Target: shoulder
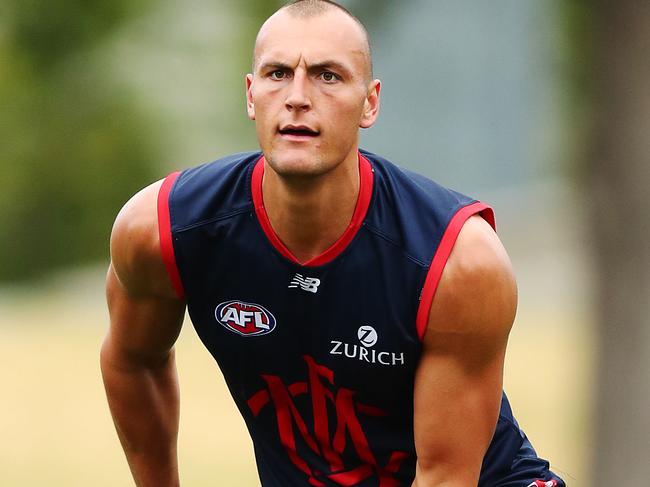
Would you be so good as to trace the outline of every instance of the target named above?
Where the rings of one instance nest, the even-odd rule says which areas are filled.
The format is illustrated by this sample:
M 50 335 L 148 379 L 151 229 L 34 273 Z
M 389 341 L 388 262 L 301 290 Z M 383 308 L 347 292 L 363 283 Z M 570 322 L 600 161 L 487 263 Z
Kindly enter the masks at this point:
M 457 192 L 443 186 L 430 178 L 376 154 L 361 149 L 360 154 L 370 162 L 376 177 L 380 186 L 385 188 L 390 191 L 405 192 L 422 196 L 450 198 L 452 200 L 466 199 L 467 197 Z
M 172 213 L 173 227 L 174 231 L 193 226 L 200 222 L 221 217 L 227 214 L 247 209 L 252 205 L 251 196 L 252 180 L 255 167 L 261 156 L 261 152 L 249 152 L 235 154 L 210 162 L 181 171 L 170 191 L 169 200 L 170 209 Z
M 244 152 L 232 154 L 213 161 L 204 163 L 184 170 L 179 176 L 185 192 L 200 191 L 209 188 L 214 191 L 215 184 L 217 187 L 235 184 L 238 180 L 245 181 L 250 177 L 250 172 L 251 166 L 261 158 L 262 154 L 259 150 L 252 152 Z
M 168 276 L 162 257 L 160 246 L 157 205 L 159 192 L 164 180 L 160 180 L 146 187 L 134 195 L 121 209 L 112 228 L 110 245 L 111 253 L 111 266 L 121 285 L 128 294 L 134 296 L 146 296 L 175 297 L 175 293 Z
M 515 315 L 517 300 L 517 291 L 515 277 L 509 257 L 492 227 L 480 216 L 476 215 L 469 218 L 462 227 L 447 262 L 431 306 L 425 337 L 425 341 L 439 334 L 448 335 L 481 337 L 500 342 L 508 336 Z
M 380 233 L 404 248 L 405 252 L 424 266 L 428 265 L 452 219 L 460 212 L 463 217 L 474 203 L 478 203 L 475 199 L 443 186 L 425 176 L 398 166 L 387 160 L 363 150 L 362 154 L 372 163 L 374 176 L 373 203 L 370 208 L 366 219 L 370 229 L 378 229 Z

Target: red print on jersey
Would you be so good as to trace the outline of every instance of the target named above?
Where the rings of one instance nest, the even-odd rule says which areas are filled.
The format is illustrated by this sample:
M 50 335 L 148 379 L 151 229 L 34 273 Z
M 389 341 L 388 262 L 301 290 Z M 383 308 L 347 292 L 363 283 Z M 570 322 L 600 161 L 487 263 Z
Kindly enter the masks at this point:
M 260 305 L 233 300 L 219 304 L 215 310 L 215 317 L 218 322 L 230 331 L 243 336 L 255 336 L 267 334 L 273 331 L 276 325 L 276 321 L 274 316 L 270 312 Z
M 373 476 L 379 478 L 379 487 L 395 487 L 399 483 L 394 477 L 408 453 L 397 451 L 392 452 L 386 465 L 381 466 L 373 454 L 357 413 L 377 417 L 386 415 L 382 410 L 356 402 L 354 398 L 354 391 L 345 388 L 331 389 L 326 386 L 335 386 L 333 370 L 316 363 L 312 357 L 304 356 L 308 370 L 308 381 L 293 383 L 287 387 L 277 375 L 261 375 L 267 387 L 255 393 L 248 401 L 248 406 L 256 418 L 269 402 L 275 409 L 280 441 L 292 463 L 307 476 L 310 484 L 316 486 L 325 486 L 319 478 L 345 486 L 354 486 Z M 330 469 L 329 473 L 314 472 L 305 460 L 299 456 L 296 446 L 296 429 L 309 449 L 326 461 Z M 311 432 L 295 405 L 293 397 L 311 393 L 311 398 L 314 423 Z M 348 435 L 362 465 L 352 467 L 344 465 L 342 455 L 345 450 Z M 331 434 L 327 411 L 328 404 L 334 407 L 336 414 L 333 436 Z

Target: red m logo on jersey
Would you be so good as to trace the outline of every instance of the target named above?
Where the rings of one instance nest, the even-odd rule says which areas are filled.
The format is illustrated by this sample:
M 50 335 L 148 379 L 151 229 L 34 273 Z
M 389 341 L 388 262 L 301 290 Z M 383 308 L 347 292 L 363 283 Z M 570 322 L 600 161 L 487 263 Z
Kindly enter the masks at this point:
M 252 395 L 247 404 L 256 418 L 267 404 L 272 403 L 275 409 L 280 441 L 293 464 L 308 476 L 309 484 L 316 486 L 326 485 L 318 478 L 327 479 L 343 486 L 353 486 L 373 476 L 379 479 L 379 487 L 395 487 L 399 483 L 394 477 L 407 453 L 398 451 L 392 452 L 386 465 L 380 466 L 372 452 L 358 417 L 357 413 L 375 417 L 386 415 L 380 409 L 358 403 L 354 399 L 354 391 L 344 388 L 333 391 L 327 388 L 326 383 L 334 387 L 334 376 L 333 371 L 316 363 L 312 357 L 304 356 L 308 370 L 308 382 L 299 382 L 286 386 L 278 376 L 270 375 L 261 375 L 268 387 Z M 304 459 L 299 456 L 296 446 L 296 429 L 308 448 L 325 460 L 329 466 L 330 473 L 315 472 Z M 295 396 L 311 393 L 312 410 L 314 421 L 313 431 L 309 430 L 294 401 Z M 360 461 L 361 465 L 351 468 L 344 466 L 342 455 L 346 448 L 346 439 L 348 435 Z M 336 423 L 332 436 L 328 419 L 328 404 L 333 405 L 336 413 Z

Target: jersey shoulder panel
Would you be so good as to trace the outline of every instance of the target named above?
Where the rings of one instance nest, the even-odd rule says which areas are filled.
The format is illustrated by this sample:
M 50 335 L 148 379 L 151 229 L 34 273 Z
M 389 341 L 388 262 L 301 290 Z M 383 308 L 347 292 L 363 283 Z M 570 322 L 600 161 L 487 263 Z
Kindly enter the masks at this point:
M 182 171 L 176 180 L 169 196 L 171 227 L 172 233 L 180 232 L 242 212 L 250 211 L 252 204 L 250 185 L 251 172 L 255 162 L 261 157 L 261 152 L 247 152 L 228 156 L 224 158 Z
M 413 260 L 427 266 L 431 261 L 435 251 L 451 219 L 462 208 L 476 202 L 476 200 L 441 185 L 424 176 L 400 167 L 381 157 L 366 151 L 361 152 L 372 163 L 375 179 L 373 199 L 366 223 L 369 231 L 373 231 L 398 246 Z

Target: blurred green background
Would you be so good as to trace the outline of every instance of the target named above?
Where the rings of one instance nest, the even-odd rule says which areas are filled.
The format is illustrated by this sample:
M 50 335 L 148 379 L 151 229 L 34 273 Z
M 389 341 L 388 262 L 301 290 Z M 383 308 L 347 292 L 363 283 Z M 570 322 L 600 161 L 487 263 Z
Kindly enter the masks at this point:
M 631 54 L 638 42 L 646 47 L 650 13 L 641 3 L 622 1 L 616 10 L 582 0 L 552 1 L 350 0 L 344 3 L 365 22 L 372 37 L 376 75 L 384 81 L 380 122 L 362 135 L 362 146 L 461 191 L 479 197 L 495 206 L 500 235 L 514 262 L 520 285 L 520 306 L 507 357 L 506 386 L 516 414 L 537 449 L 573 487 L 594 485 L 625 463 L 625 436 L 615 436 L 609 413 L 628 401 L 636 401 L 635 415 L 646 408 L 648 368 L 640 363 L 633 387 L 637 395 L 613 406 L 605 401 L 614 382 L 624 394 L 626 371 L 606 361 L 648 355 L 648 340 L 635 340 L 633 331 L 647 329 L 647 314 L 626 314 L 630 327 L 612 327 L 608 309 L 634 310 L 647 304 L 647 212 L 639 196 L 648 186 L 649 148 L 618 157 L 623 149 L 608 138 L 621 136 L 602 120 L 621 125 L 648 121 L 647 96 L 650 76 Z M 120 207 L 135 191 L 174 170 L 256 147 L 254 128 L 245 115 L 244 83 L 257 28 L 283 2 L 255 0 L 130 1 L 62 0 L 55 3 L 5 0 L 0 4 L 0 431 L 0 486 L 111 486 L 132 484 L 105 402 L 98 364 L 98 350 L 108 322 L 102 290 L 111 224 Z M 250 442 L 223 385 L 221 374 L 188 325 L 177 344 L 182 396 L 180 442 L 181 476 L 185 485 L 258 486 Z M 627 265 L 613 291 L 608 287 L 628 219 L 646 232 L 624 247 Z M 648 420 L 630 442 L 642 459 L 650 453 L 650 443 L 642 443 Z M 616 288 L 626 290 L 628 302 L 614 306 Z M 621 59 L 614 78 L 607 68 L 611 59 Z M 640 485 L 631 474 L 615 485 Z M 608 458 L 622 457 L 617 467 L 607 467 Z M 617 231 L 601 232 L 606 222 L 616 226 Z M 613 345 L 626 335 L 628 348 Z M 633 131 L 625 141 L 639 147 Z M 599 383 L 602 370 L 616 371 Z M 638 76 L 648 84 L 626 82 Z

